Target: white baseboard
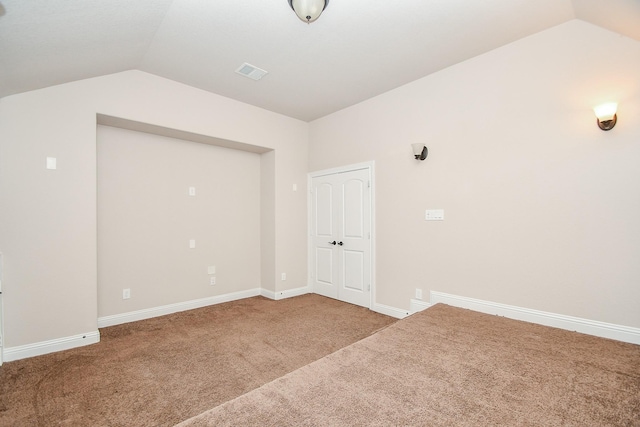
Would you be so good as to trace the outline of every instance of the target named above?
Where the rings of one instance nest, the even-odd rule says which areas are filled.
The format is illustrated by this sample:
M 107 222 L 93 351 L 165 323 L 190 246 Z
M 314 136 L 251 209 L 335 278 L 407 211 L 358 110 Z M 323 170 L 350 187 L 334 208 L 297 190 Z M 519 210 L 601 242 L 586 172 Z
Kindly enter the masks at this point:
M 301 295 L 309 292 L 309 287 L 304 287 L 275 293 L 258 288 L 194 300 L 130 312 L 102 317 L 98 318 L 98 328 L 108 327 L 125 323 L 142 320 L 174 313 L 203 307 L 262 295 L 275 300 Z M 89 333 L 45 341 L 19 346 L 5 348 L 3 352 L 3 362 L 8 362 L 74 348 L 96 343 L 100 341 L 99 330 Z
M 432 305 L 428 302 L 421 300 L 415 299 L 411 299 L 410 302 L 410 315 L 428 308 Z
M 100 336 L 99 331 L 94 331 L 83 334 L 45 341 L 19 346 L 5 348 L 3 352 L 3 361 L 8 362 L 46 354 L 70 349 L 87 345 L 94 344 L 100 341 Z
M 147 319 L 174 313 L 203 307 L 237 300 L 261 295 L 261 288 L 255 288 L 253 289 L 188 301 L 125 313 L 107 316 L 98 318 L 98 327 L 101 328 L 136 321 Z
M 371 309 L 373 311 L 390 316 L 396 318 L 401 319 L 408 316 L 410 314 L 407 310 L 403 310 L 393 307 L 378 303 L 374 303 Z
M 308 286 L 303 287 L 282 291 L 274 292 L 269 290 L 263 289 L 260 290 L 260 295 L 273 300 L 279 300 L 298 296 L 306 294 L 311 293 L 311 288 Z
M 430 304 L 442 303 L 458 307 L 465 308 L 484 313 L 503 316 L 509 318 L 558 328 L 635 344 L 640 344 L 640 329 L 636 328 L 602 322 L 541 311 L 498 303 L 447 294 L 439 292 L 430 291 Z

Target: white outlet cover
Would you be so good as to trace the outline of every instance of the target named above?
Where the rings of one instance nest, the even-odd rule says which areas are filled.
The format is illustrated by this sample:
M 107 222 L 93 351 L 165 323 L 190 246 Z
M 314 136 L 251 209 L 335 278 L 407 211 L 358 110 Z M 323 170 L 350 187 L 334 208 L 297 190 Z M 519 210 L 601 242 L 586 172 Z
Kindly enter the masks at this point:
M 195 239 L 190 239 L 189 242 L 189 248 L 193 249 L 194 247 L 195 249 Z
M 189 187 L 188 192 L 188 193 L 190 196 L 194 196 L 196 195 L 196 191 L 195 187 Z
M 216 277 L 214 276 L 215 277 L 210 277 L 210 285 L 216 285 Z
M 286 281 L 286 273 L 282 273 L 281 275 L 281 279 L 282 281 Z
M 54 170 L 57 169 L 57 159 L 53 157 L 47 157 L 46 160 L 46 168 L 50 170 Z

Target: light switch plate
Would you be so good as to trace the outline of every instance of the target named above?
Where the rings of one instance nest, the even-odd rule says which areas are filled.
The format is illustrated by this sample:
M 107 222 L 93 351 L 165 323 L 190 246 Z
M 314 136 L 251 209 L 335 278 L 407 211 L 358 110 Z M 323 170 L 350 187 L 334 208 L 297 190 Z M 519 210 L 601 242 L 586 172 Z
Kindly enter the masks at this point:
M 189 242 L 189 248 L 193 249 L 194 247 L 195 249 L 195 239 L 190 239 Z
M 190 196 L 194 196 L 196 195 L 196 191 L 195 187 L 189 187 L 188 192 L 188 193 Z
M 428 221 L 440 221 L 444 220 L 444 209 L 429 209 L 425 211 L 425 220 Z
M 214 266 L 208 266 L 208 274 L 211 275 L 216 274 L 216 267 Z

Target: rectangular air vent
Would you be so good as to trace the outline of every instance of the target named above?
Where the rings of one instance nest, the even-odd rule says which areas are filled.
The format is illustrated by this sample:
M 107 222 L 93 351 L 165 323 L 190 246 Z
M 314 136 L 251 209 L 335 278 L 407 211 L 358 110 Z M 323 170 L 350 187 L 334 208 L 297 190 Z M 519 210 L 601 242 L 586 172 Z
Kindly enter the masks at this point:
M 239 68 L 234 71 L 239 74 L 257 81 L 261 79 L 265 75 L 269 72 L 262 69 L 256 67 L 247 63 L 243 63 Z

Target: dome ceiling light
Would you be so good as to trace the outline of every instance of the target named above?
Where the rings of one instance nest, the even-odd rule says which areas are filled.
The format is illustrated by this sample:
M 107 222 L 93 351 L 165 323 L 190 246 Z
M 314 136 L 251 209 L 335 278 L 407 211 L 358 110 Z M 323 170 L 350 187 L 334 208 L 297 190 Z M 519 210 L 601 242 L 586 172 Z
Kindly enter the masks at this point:
M 308 24 L 315 21 L 322 13 L 327 6 L 330 0 L 288 0 L 289 5 L 300 19 Z

